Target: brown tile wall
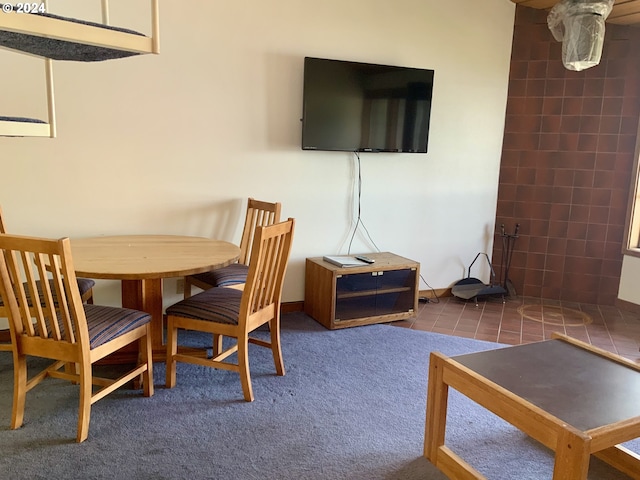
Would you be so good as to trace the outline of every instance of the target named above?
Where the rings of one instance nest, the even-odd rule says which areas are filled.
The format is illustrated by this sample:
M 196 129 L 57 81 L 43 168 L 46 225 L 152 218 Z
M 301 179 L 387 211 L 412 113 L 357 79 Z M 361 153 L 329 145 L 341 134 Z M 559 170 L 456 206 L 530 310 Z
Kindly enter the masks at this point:
M 493 255 L 495 271 L 500 277 L 504 239 L 500 234 L 500 225 L 504 224 L 507 234 L 512 234 L 516 223 L 520 224 L 519 237 L 516 241 L 508 275 L 519 295 L 607 305 L 613 305 L 617 296 L 622 262 L 622 246 L 628 197 L 640 110 L 640 28 L 607 24 L 602 59 L 598 66 L 579 72 L 565 70 L 561 60 L 561 43 L 555 41 L 547 26 L 547 11 L 518 6 L 516 11 L 503 149 L 501 161 L 496 220 L 497 231 Z

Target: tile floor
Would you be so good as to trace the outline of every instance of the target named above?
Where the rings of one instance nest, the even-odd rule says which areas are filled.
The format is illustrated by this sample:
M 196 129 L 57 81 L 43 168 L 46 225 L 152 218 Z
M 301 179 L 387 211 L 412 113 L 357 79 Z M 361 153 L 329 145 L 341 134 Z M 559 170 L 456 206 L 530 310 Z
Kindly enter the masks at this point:
M 416 317 L 407 321 L 392 322 L 396 326 L 514 345 L 538 341 L 549 338 L 552 332 L 556 331 L 566 334 L 593 345 L 640 363 L 640 314 L 623 311 L 616 307 L 571 303 L 527 297 L 516 297 L 501 299 L 488 297 L 479 301 L 477 307 L 473 300 L 466 302 L 455 297 L 445 297 L 425 303 L 421 303 Z

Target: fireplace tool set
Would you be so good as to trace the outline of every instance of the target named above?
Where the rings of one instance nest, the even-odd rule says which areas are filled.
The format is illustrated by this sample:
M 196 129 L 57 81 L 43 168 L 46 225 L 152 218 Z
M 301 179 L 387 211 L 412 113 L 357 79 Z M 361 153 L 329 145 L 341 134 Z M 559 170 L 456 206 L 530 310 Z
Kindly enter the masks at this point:
M 467 277 L 460 280 L 454 284 L 451 291 L 452 295 L 465 300 L 474 299 L 477 307 L 478 303 L 478 297 L 496 295 L 501 295 L 504 301 L 505 294 L 512 296 L 516 295 L 515 287 L 509 278 L 509 272 L 515 241 L 518 237 L 519 224 L 516 224 L 513 234 L 506 234 L 504 224 L 501 225 L 502 249 L 502 254 L 501 269 L 499 283 L 495 283 L 495 272 L 487 254 L 482 252 L 478 253 L 471 264 L 469 264 Z M 482 255 L 486 258 L 490 271 L 490 283 L 486 284 L 477 278 L 471 277 L 471 269 L 475 262 Z

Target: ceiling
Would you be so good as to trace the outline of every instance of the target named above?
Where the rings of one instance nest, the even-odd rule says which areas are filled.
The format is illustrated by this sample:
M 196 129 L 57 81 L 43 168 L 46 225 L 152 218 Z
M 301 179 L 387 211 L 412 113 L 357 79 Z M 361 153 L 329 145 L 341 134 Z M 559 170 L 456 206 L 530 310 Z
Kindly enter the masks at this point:
M 626 25 L 636 25 L 640 26 L 640 0 L 615 0 L 613 9 L 606 21 L 608 23 Z M 540 9 L 548 9 L 554 6 L 559 0 L 511 0 L 512 2 L 523 6 Z

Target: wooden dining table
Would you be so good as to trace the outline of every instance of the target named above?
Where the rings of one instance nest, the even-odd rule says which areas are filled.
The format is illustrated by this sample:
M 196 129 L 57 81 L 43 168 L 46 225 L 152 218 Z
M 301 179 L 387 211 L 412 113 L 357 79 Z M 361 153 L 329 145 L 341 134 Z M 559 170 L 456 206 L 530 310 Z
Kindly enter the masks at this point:
M 99 279 L 112 279 L 121 280 L 122 306 L 147 312 L 152 316 L 151 324 L 154 359 L 160 359 L 165 355 L 163 315 L 163 279 L 200 273 L 223 267 L 235 262 L 241 253 L 239 247 L 229 242 L 202 237 L 170 235 L 120 235 L 71 239 L 71 246 L 75 271 L 78 276 Z

